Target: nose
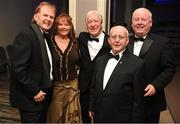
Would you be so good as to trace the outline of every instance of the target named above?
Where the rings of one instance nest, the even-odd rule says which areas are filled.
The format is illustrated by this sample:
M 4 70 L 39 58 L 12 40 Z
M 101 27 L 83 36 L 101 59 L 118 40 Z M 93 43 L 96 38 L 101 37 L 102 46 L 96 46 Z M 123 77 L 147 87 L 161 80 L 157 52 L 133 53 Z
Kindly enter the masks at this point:
M 142 24 L 143 20 L 140 19 L 138 22 L 138 24 Z
M 91 23 L 91 26 L 94 26 L 95 24 L 95 22 L 93 20 Z
M 53 17 L 51 16 L 47 16 L 47 20 L 49 21 L 53 20 Z
M 51 18 L 49 16 L 45 19 L 49 22 L 51 21 Z
M 117 43 L 120 39 L 120 37 L 118 36 L 116 36 L 115 40 Z
M 62 26 L 63 30 L 65 27 L 64 23 Z

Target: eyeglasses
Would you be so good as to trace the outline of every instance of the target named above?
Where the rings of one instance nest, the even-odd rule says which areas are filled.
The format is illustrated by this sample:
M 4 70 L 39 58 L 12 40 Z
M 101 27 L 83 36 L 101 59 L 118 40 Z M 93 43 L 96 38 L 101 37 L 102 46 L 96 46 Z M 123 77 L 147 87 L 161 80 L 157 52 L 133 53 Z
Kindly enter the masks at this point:
M 111 39 L 118 41 L 128 37 L 124 36 L 116 35 L 111 35 L 110 38 L 113 38 Z

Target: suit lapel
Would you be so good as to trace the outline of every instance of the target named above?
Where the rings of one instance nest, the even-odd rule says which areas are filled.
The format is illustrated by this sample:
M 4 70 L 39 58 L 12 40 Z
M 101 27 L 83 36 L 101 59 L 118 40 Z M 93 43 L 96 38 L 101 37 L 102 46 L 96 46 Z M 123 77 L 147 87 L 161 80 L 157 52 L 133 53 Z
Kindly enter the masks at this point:
M 145 57 L 144 56 L 147 52 L 151 46 L 153 42 L 152 38 L 151 40 L 149 36 L 147 36 L 146 39 L 145 39 L 140 52 L 139 57 L 141 58 Z M 131 38 L 130 36 L 130 41 L 128 45 L 128 51 L 133 54 L 134 46 L 134 38 L 132 38 L 135 36 L 132 36 Z
M 102 77 L 98 79 L 100 83 L 99 87 L 100 87 L 102 93 L 103 91 L 103 84 L 104 74 L 105 68 L 109 59 L 108 55 L 107 53 L 105 57 L 102 61 L 102 64 L 100 66 L 99 77 Z
M 88 57 L 87 58 L 91 61 L 89 50 L 88 45 L 88 41 L 90 37 L 90 34 L 89 33 L 85 35 L 87 36 L 84 37 L 84 41 L 83 44 L 84 42 L 85 51 L 82 52 L 85 52 Z
M 107 42 L 108 36 L 105 32 L 103 32 L 105 35 L 103 40 L 103 44 L 101 48 L 95 57 L 94 59 L 95 61 L 97 57 L 99 57 L 104 50 L 105 49 L 107 49 L 107 46 L 110 44 Z
M 144 42 L 139 55 L 140 59 L 141 57 L 142 59 L 147 52 L 151 46 L 153 42 L 153 40 L 147 37 Z
M 45 75 L 49 77 L 50 76 L 49 74 L 50 64 L 49 66 L 49 61 L 48 57 L 45 43 L 44 38 L 40 29 L 36 24 L 32 23 L 31 26 L 34 30 L 37 35 L 39 43 L 40 43 L 41 54 L 43 66 L 44 72 L 45 73 L 47 74 Z M 49 79 L 51 78 L 47 78 Z
M 128 51 L 133 54 L 134 44 L 134 42 L 132 38 L 131 38 L 128 45 Z
M 111 81 L 112 83 L 113 79 L 115 79 L 116 76 L 118 76 L 120 70 L 121 72 L 121 69 L 120 69 L 123 65 L 127 58 L 128 57 L 127 50 L 123 53 L 123 55 L 117 64 L 112 73 L 108 81 L 104 91 L 109 87 Z

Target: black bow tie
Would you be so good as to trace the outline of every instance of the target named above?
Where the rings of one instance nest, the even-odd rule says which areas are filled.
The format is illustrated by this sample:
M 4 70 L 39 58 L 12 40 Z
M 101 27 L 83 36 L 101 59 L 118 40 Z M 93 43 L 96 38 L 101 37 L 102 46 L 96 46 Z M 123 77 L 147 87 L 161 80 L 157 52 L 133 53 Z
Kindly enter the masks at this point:
M 138 37 L 134 37 L 134 41 L 142 41 L 142 43 L 145 39 L 142 37 L 136 38 Z
M 48 32 L 44 32 L 43 35 L 44 39 L 46 39 L 46 42 L 49 44 L 51 42 L 50 35 Z
M 114 55 L 111 53 L 109 53 L 109 57 L 112 58 L 116 58 L 114 59 L 119 60 L 119 55 Z
M 97 38 L 91 38 L 90 36 L 89 41 L 94 41 L 99 42 L 99 39 Z
M 50 37 L 48 32 L 43 32 L 43 35 L 45 39 L 49 39 L 49 37 Z

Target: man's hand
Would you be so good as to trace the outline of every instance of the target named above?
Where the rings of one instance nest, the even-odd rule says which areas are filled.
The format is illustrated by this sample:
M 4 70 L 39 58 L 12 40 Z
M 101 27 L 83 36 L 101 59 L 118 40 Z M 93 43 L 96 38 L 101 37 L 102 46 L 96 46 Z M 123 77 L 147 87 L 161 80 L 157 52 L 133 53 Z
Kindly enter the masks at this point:
M 94 114 L 94 112 L 89 111 L 89 117 L 92 118 L 93 118 Z
M 93 116 L 94 118 L 94 112 L 90 111 L 89 112 L 89 116 L 91 119 L 91 123 L 95 123 L 94 122 Z
M 156 91 L 153 85 L 152 84 L 148 84 L 144 91 L 146 92 L 144 96 L 146 97 L 147 96 L 153 96 L 156 92 Z
M 41 90 L 35 97 L 34 95 L 34 99 L 36 102 L 40 102 L 44 100 L 45 98 L 46 93 L 45 93 Z

